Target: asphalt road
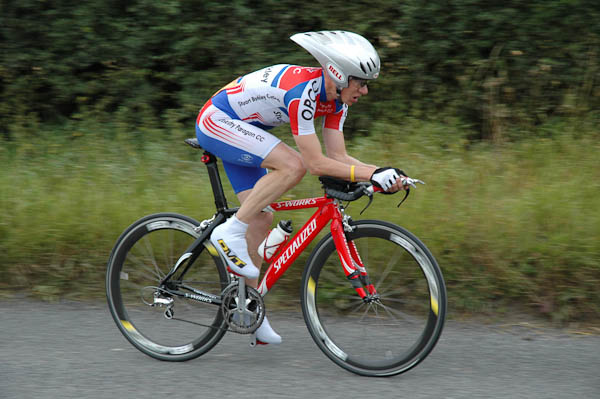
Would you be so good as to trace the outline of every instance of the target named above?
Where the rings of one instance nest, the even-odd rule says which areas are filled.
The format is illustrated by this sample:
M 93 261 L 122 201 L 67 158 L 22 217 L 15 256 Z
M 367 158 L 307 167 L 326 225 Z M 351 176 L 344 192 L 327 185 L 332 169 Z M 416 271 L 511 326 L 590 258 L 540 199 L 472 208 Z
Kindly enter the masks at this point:
M 134 349 L 118 331 L 103 301 L 97 305 L 74 303 L 51 304 L 26 301 L 0 301 L 0 398 L 155 398 L 166 394 L 171 398 L 207 397 L 212 398 L 240 397 L 245 398 L 448 398 L 600 398 L 600 335 L 581 334 L 523 323 L 486 325 L 448 321 L 440 342 L 430 356 L 416 368 L 402 375 L 384 379 L 360 377 L 339 368 L 321 353 L 311 339 L 300 314 L 270 312 L 270 322 L 285 339 L 281 346 L 249 347 L 247 337 L 229 333 L 209 354 L 185 363 L 168 363 L 155 360 Z

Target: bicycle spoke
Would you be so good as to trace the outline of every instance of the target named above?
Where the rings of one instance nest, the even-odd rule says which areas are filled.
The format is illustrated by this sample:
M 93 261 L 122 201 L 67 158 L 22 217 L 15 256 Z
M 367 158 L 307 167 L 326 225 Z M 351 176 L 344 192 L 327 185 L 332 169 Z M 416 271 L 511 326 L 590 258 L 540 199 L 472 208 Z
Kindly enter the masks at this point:
M 352 311 L 351 313 L 355 313 L 359 311 L 362 307 L 366 305 L 366 303 L 362 301 L 361 301 L 360 305 L 353 310 Z
M 415 318 L 411 316 L 404 312 L 402 312 L 398 310 L 383 304 L 380 304 L 386 311 L 392 314 L 395 314 L 410 322 L 415 323 L 417 322 Z
M 409 303 L 408 301 L 404 299 L 392 298 L 381 295 L 379 299 L 382 301 L 388 302 L 392 302 L 400 304 L 405 305 Z
M 165 255 L 164 264 L 165 266 L 169 265 L 174 264 L 173 260 L 174 260 L 176 255 L 175 252 L 175 246 L 174 242 L 175 240 L 174 235 L 174 231 L 172 230 L 168 230 L 169 253 L 167 258 L 167 251 L 165 251 Z
M 156 257 L 155 257 L 153 248 L 151 243 L 147 236 L 145 236 L 143 240 L 144 240 L 145 248 L 147 250 L 149 261 L 153 264 L 156 271 L 156 274 L 161 278 L 162 278 L 167 275 L 163 273 L 159 267 L 156 261 Z
M 319 324 L 313 323 L 311 317 L 307 318 L 309 329 L 318 346 L 340 365 L 348 370 L 367 375 L 391 375 L 403 372 L 417 365 L 433 346 L 426 344 L 438 339 L 440 332 L 438 324 L 444 320 L 430 317 L 430 307 L 429 284 L 423 272 L 423 266 L 431 268 L 432 264 L 421 265 L 421 260 L 413 257 L 395 240 L 394 236 L 411 243 L 424 253 L 428 250 L 398 228 L 375 220 L 355 223 L 356 228 L 348 239 L 355 242 L 370 279 L 376 289 L 378 296 L 364 300 L 354 293 L 354 288 L 340 276 L 339 258 L 334 243 L 327 243 L 326 249 L 321 248 L 318 256 L 308 265 L 311 278 L 316 280 L 319 288 L 316 292 L 317 300 L 312 302 L 303 301 L 303 308 L 314 307 L 308 314 L 318 317 Z M 443 280 L 438 282 L 438 286 L 443 286 Z M 445 313 L 445 302 L 442 308 Z
M 152 280 L 159 280 L 161 279 L 165 276 L 160 274 L 162 273 L 157 272 L 156 267 L 152 268 L 146 265 L 147 264 L 136 257 L 136 256 L 131 253 L 127 255 L 127 260 L 129 260 L 136 264 L 149 273 L 149 275 L 154 277 L 155 278 L 150 277 L 146 277 Z
M 375 285 L 375 289 L 378 290 L 381 284 L 387 277 L 391 271 L 394 265 L 396 260 L 394 256 L 391 256 L 389 261 L 384 271 L 381 275 L 378 282 Z M 397 247 L 394 253 L 394 254 L 398 252 L 398 248 Z
M 380 305 L 385 312 L 395 321 L 399 322 L 399 321 L 390 310 L 388 307 L 382 304 L 380 304 Z
M 352 308 L 356 308 L 358 304 L 358 308 L 362 307 L 365 303 L 362 299 L 358 299 L 360 300 L 357 300 L 350 302 L 343 307 L 341 309 L 345 311 Z
M 363 321 L 365 317 L 368 313 L 372 306 L 372 304 L 370 303 L 368 303 L 366 308 L 362 315 L 362 316 L 359 321 L 361 322 Z
M 333 271 L 329 270 L 326 271 L 323 276 L 320 276 L 320 279 L 324 279 L 326 281 L 324 282 L 329 282 L 333 283 L 337 285 L 342 285 L 341 283 L 342 279 L 346 279 L 340 265 L 340 269 L 338 273 L 334 273 Z
M 388 298 L 382 297 L 379 299 L 383 302 L 388 302 L 394 303 L 403 307 L 408 307 L 412 305 L 424 307 L 428 307 L 429 303 L 428 299 L 424 296 L 420 300 L 418 299 L 395 298 Z
M 391 291 L 384 288 L 380 290 L 378 290 L 378 293 L 380 297 L 390 297 L 396 295 L 404 295 L 410 293 L 410 290 L 405 287 L 400 287 L 392 291 L 391 289 Z

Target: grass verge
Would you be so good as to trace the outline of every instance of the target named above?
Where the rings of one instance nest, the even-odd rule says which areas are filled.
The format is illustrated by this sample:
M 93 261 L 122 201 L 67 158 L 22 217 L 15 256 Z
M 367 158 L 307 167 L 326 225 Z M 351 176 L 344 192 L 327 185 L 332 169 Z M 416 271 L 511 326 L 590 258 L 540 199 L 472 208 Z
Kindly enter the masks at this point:
M 407 227 L 427 244 L 442 267 L 448 288 L 451 312 L 466 314 L 508 312 L 516 306 L 559 322 L 597 319 L 600 314 L 600 158 L 600 146 L 593 133 L 579 137 L 566 125 L 545 126 L 547 137 L 495 145 L 473 145 L 464 139 L 469 131 L 437 124 L 412 121 L 398 128 L 379 124 L 369 138 L 357 138 L 347 144 L 350 153 L 365 161 L 383 165 L 396 165 L 428 184 L 415 189 L 403 207 L 396 209 L 400 196 L 379 196 L 362 217 L 384 219 Z M 130 223 L 147 214 L 166 211 L 183 213 L 201 220 L 213 214 L 213 201 L 206 173 L 197 153 L 182 143 L 183 136 L 167 140 L 157 132 L 147 131 L 143 146 L 129 138 L 85 136 L 73 139 L 63 134 L 40 146 L 17 142 L 0 145 L 0 209 L 4 210 L 0 225 L 0 270 L 5 277 L 0 285 L 6 293 L 22 290 L 42 299 L 104 297 L 104 267 L 115 240 Z M 274 296 L 278 298 L 296 298 L 305 257 L 298 260 Z M 298 198 L 322 194 L 317 179 L 308 175 L 287 197 Z M 362 201 L 349 207 L 356 220 L 363 205 Z M 309 213 L 298 216 L 297 229 Z

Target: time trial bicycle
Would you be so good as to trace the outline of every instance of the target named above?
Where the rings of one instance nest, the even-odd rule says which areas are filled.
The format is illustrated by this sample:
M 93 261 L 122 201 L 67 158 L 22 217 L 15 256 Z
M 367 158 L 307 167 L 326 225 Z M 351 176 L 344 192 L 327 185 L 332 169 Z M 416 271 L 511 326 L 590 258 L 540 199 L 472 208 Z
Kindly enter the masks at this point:
M 254 333 L 262 322 L 265 314 L 264 296 L 326 225 L 330 223 L 330 231 L 314 247 L 304 268 L 301 290 L 301 305 L 305 323 L 318 348 L 334 362 L 349 371 L 366 376 L 390 376 L 402 373 L 416 366 L 431 352 L 440 337 L 446 316 L 447 298 L 442 273 L 433 255 L 419 239 L 402 227 L 380 220 L 353 220 L 346 212 L 347 204 L 364 196 L 371 198 L 378 189 L 367 183 L 352 183 L 338 179 L 320 177 L 325 193 L 320 197 L 274 202 L 265 210 L 274 212 L 316 208 L 315 212 L 297 233 L 282 246 L 272 259 L 257 289 L 247 286 L 244 278 L 231 273 L 209 239 L 212 230 L 235 213 L 238 208 L 229 208 L 222 186 L 215 156 L 205 150 L 201 160 L 207 167 L 217 212 L 209 219 L 199 222 L 189 217 L 174 213 L 162 213 L 146 216 L 129 226 L 118 239 L 108 261 L 106 280 L 108 305 L 118 328 L 132 345 L 149 356 L 166 361 L 184 361 L 198 357 L 213 348 L 228 331 L 251 335 L 251 344 L 256 344 Z M 201 150 L 196 139 L 186 139 L 186 143 Z

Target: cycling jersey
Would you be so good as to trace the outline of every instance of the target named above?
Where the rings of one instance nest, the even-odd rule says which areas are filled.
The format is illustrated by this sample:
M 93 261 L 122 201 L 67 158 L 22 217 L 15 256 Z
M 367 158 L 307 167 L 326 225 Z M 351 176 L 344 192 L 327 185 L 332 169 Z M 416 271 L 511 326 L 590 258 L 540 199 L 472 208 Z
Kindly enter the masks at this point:
M 266 130 L 289 122 L 294 135 L 315 134 L 314 118 L 324 116 L 323 127 L 342 131 L 348 107 L 335 99 L 329 100 L 326 95 L 322 69 L 283 64 L 267 67 L 239 78 L 222 88 L 204 105 L 197 118 L 196 129 L 198 140 L 203 147 L 221 158 L 228 176 L 234 187 L 236 193 L 253 187 L 256 181 L 267 172 L 260 167 L 263 160 L 280 141 Z M 245 168 L 261 169 L 251 171 Z
M 290 123 L 293 135 L 314 134 L 314 118 L 325 115 L 324 123 L 326 127 L 338 130 L 342 130 L 347 110 L 347 106 L 333 99 L 327 100 L 323 79 L 323 70 L 319 68 L 310 68 L 291 65 L 275 65 L 256 71 L 238 79 L 221 89 L 212 99 L 212 103 L 218 108 L 225 112 L 233 119 L 240 119 L 264 129 L 268 129 L 286 123 Z

